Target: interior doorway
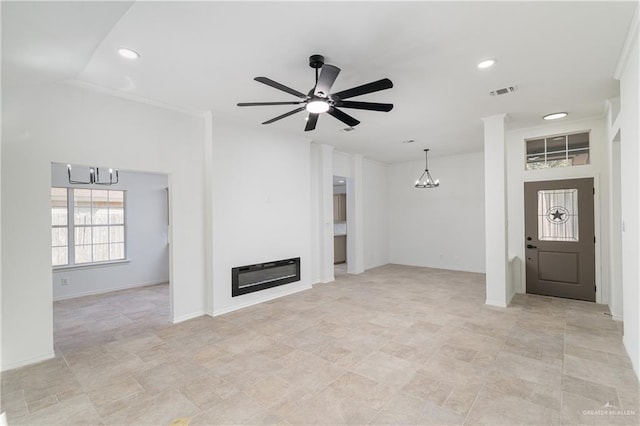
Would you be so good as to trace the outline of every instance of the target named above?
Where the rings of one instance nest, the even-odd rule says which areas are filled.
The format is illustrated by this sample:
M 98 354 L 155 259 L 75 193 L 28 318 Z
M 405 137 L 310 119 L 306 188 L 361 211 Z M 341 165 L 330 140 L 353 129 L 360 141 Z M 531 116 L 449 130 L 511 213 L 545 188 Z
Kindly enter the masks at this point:
M 348 225 L 347 216 L 347 182 L 348 178 L 341 176 L 333 176 L 333 220 L 334 242 L 334 276 L 345 275 L 347 272 L 348 259 L 347 254 Z
M 113 339 L 113 332 L 117 329 L 154 327 L 171 321 L 171 310 L 169 216 L 169 177 L 165 174 L 117 170 L 93 166 L 51 163 L 52 275 L 54 326 L 54 342 L 58 351 L 76 349 L 80 346 Z
M 593 178 L 564 180 L 533 182 L 525 182 L 525 240 L 526 274 L 526 292 L 536 294 L 595 302 L 596 293 L 595 276 L 594 186 Z

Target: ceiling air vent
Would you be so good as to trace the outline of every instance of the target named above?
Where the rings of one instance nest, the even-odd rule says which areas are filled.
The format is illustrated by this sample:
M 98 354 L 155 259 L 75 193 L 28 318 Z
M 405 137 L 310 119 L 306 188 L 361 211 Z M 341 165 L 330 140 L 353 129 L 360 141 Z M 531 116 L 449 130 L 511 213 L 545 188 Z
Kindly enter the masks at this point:
M 494 96 L 503 95 L 515 92 L 517 90 L 517 86 L 508 86 L 508 87 L 497 89 L 493 91 L 489 92 L 490 96 Z

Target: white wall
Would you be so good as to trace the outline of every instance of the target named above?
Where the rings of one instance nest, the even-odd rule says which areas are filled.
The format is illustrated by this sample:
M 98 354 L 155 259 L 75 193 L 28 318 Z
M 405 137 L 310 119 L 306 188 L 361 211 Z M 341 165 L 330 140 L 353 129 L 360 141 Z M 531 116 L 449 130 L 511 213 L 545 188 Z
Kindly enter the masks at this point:
M 514 265 L 509 260 L 507 246 L 507 203 L 505 121 L 506 113 L 502 113 L 483 118 L 484 132 L 484 187 L 485 198 L 484 202 L 485 216 L 485 272 L 486 304 L 499 307 L 507 307 L 515 294 L 512 276 Z
M 311 220 L 310 227 L 311 234 L 310 238 L 312 259 L 311 260 L 311 283 L 326 283 L 334 280 L 334 263 L 333 212 L 333 165 L 334 147 L 330 145 L 311 143 L 310 150 L 310 195 L 311 199 L 310 206 L 311 210 L 310 215 Z
M 58 300 L 85 295 L 102 293 L 120 289 L 169 282 L 169 263 L 167 195 L 168 179 L 166 175 L 119 170 L 119 183 L 108 187 L 101 187 L 96 189 L 114 189 L 126 191 L 125 221 L 126 225 L 126 254 L 127 262 L 96 266 L 83 266 L 57 269 L 53 269 L 53 299 Z M 52 164 L 51 186 L 64 187 L 87 188 L 87 185 L 68 184 L 66 164 Z M 68 285 L 62 285 L 62 277 L 68 280 Z
M 205 269 L 204 213 L 203 202 L 203 119 L 62 84 L 10 90 L 3 88 L 2 169 L 2 363 L 3 370 L 53 357 L 50 212 L 51 163 L 59 163 L 110 165 L 116 168 L 169 174 L 171 229 L 172 320 L 177 321 L 204 314 Z
M 424 161 L 417 161 L 388 165 L 389 221 L 389 257 L 391 263 L 476 272 L 484 272 L 485 266 L 484 207 L 484 162 L 482 152 L 461 155 L 442 157 L 429 157 L 429 168 L 433 178 L 441 181 L 440 187 L 431 189 L 417 189 L 412 186 L 424 169 Z
M 636 375 L 640 376 L 640 246 L 640 127 L 639 123 L 640 111 L 640 53 L 638 18 L 639 7 L 635 13 L 634 21 L 620 63 L 618 77 L 620 81 L 620 98 L 621 104 L 619 117 L 621 134 L 621 181 L 622 247 L 623 257 L 622 261 L 624 338 L 624 343 L 633 365 Z
M 520 262 L 520 279 L 515 288 L 517 292 L 525 293 L 525 277 L 526 271 L 523 260 L 525 256 L 524 213 L 524 182 L 593 177 L 596 189 L 595 202 L 596 265 L 597 303 L 609 303 L 609 185 L 608 146 L 605 117 L 601 117 L 587 120 L 551 122 L 539 127 L 509 131 L 506 136 L 507 152 L 508 216 L 508 252 L 510 258 L 517 257 Z M 590 164 L 570 167 L 524 171 L 525 156 L 525 139 L 582 131 L 590 129 Z
M 622 271 L 622 227 L 621 204 L 621 168 L 620 141 L 613 141 L 611 144 L 611 160 L 610 164 L 611 176 L 611 183 L 610 187 L 611 191 L 610 222 L 610 248 L 609 259 L 610 281 L 610 301 L 609 305 L 613 319 L 619 321 L 623 321 L 623 294 Z
M 351 154 L 339 151 L 333 151 L 333 176 L 339 176 L 344 177 L 353 178 L 354 174 L 353 161 L 353 154 Z
M 279 133 L 265 127 L 253 128 L 213 119 L 213 259 L 213 314 L 218 315 L 284 295 L 311 288 L 310 226 L 311 182 L 309 141 Z M 301 257 L 301 281 L 235 297 L 231 297 L 231 269 L 235 267 L 290 258 Z
M 388 199 L 387 168 L 385 164 L 372 160 L 364 158 L 360 155 L 337 151 L 333 151 L 332 164 L 333 175 L 346 178 L 347 208 L 347 261 L 349 273 L 360 273 L 366 270 L 389 263 L 388 238 Z
M 368 159 L 364 159 L 363 164 L 363 211 L 364 231 L 363 235 L 364 251 L 364 270 L 369 269 L 389 263 L 389 202 L 387 165 Z

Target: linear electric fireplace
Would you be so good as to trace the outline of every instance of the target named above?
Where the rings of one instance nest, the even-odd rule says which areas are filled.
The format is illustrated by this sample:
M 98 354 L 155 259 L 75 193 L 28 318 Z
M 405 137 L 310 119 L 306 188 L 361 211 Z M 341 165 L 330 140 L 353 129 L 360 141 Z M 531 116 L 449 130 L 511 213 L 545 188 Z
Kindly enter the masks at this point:
M 294 258 L 232 268 L 232 297 L 266 289 L 300 280 L 300 258 Z

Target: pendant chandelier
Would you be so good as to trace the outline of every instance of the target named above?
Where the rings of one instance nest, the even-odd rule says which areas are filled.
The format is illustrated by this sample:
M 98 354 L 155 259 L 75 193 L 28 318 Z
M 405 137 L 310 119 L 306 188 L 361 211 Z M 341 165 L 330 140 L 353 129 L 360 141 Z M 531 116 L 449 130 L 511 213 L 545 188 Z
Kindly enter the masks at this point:
M 434 188 L 439 186 L 439 179 L 433 179 L 429 172 L 428 167 L 427 157 L 429 149 L 424 149 L 425 153 L 425 170 L 421 175 L 416 181 L 414 185 L 415 188 Z
M 71 175 L 71 165 L 67 164 L 67 168 L 68 182 L 71 184 L 78 184 L 101 185 L 110 186 L 119 182 L 119 174 L 118 169 L 109 169 L 109 181 L 100 181 L 99 167 L 90 167 L 89 172 L 88 181 L 82 181 L 72 180 Z M 115 181 L 114 178 L 114 171 L 115 173 Z

